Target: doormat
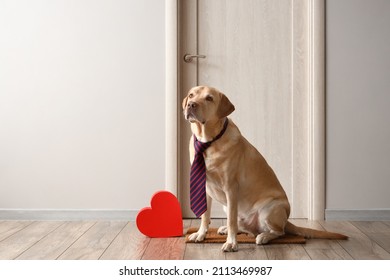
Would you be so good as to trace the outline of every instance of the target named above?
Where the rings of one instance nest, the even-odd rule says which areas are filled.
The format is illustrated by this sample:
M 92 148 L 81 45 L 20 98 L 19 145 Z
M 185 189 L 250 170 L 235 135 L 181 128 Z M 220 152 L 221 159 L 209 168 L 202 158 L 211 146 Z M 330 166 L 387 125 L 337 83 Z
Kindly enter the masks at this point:
M 302 244 L 306 243 L 306 239 L 302 236 L 293 235 L 289 234 L 285 234 L 285 235 L 270 241 L 263 245 L 272 244 Z M 209 228 L 204 241 L 199 243 L 225 243 L 227 235 L 221 235 L 217 233 L 217 228 Z M 238 243 L 255 243 L 256 237 L 250 236 L 245 233 L 241 233 L 237 235 L 237 239 Z M 188 239 L 190 234 L 195 233 L 198 229 L 196 228 L 189 228 L 186 235 L 185 242 L 188 243 L 196 243 Z

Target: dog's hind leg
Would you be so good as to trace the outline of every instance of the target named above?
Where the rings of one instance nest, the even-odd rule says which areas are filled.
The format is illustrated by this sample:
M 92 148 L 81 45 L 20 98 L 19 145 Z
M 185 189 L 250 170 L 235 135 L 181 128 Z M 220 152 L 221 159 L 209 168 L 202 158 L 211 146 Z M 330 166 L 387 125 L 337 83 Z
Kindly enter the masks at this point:
M 256 236 L 256 244 L 260 245 L 265 244 L 272 240 L 284 235 L 285 234 L 284 229 L 286 222 L 288 218 L 288 214 L 285 208 L 279 205 L 270 209 L 265 211 L 268 214 L 260 214 L 259 217 L 260 221 L 259 221 L 262 226 L 262 232 Z

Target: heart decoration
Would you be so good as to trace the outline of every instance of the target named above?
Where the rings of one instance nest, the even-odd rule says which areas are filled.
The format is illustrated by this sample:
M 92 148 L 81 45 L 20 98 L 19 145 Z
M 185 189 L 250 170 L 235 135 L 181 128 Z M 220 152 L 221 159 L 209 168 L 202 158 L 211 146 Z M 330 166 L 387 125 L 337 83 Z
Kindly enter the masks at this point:
M 136 218 L 136 224 L 140 232 L 149 237 L 177 237 L 183 235 L 183 225 L 180 205 L 178 199 L 171 193 L 167 191 L 159 191 L 154 194 L 150 203 L 151 207 L 146 207 L 140 210 Z

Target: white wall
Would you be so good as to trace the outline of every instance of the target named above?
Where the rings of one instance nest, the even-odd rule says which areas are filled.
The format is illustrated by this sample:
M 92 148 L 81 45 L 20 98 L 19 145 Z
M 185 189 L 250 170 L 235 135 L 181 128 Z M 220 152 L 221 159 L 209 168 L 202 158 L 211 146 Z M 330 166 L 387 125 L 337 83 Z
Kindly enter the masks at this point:
M 327 0 L 327 19 L 327 187 L 326 206 L 328 210 L 340 209 L 345 210 L 362 210 L 385 209 L 390 210 L 390 30 L 390 0 Z
M 165 126 L 164 111 L 165 62 L 164 0 L 2 0 L 0 4 L 0 209 L 125 209 L 136 210 L 148 204 L 151 196 L 157 189 L 164 189 Z

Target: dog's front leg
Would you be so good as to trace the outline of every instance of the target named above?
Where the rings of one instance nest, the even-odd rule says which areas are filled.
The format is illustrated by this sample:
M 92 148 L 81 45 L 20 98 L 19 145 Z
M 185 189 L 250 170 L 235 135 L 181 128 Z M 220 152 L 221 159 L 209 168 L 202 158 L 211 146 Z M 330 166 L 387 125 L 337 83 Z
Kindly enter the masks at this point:
M 201 215 L 201 223 L 200 227 L 197 232 L 194 233 L 189 236 L 189 239 L 190 241 L 201 242 L 204 240 L 209 227 L 210 221 L 211 211 L 212 201 L 211 197 L 207 194 L 206 193 L 207 203 L 207 209 L 205 213 Z
M 237 237 L 238 229 L 238 224 L 237 220 L 238 212 L 237 193 L 236 188 L 228 188 L 230 189 L 226 192 L 227 204 L 227 210 L 226 208 L 227 216 L 227 239 L 223 246 L 222 245 L 222 250 L 225 252 L 230 252 L 237 251 L 238 249 Z

